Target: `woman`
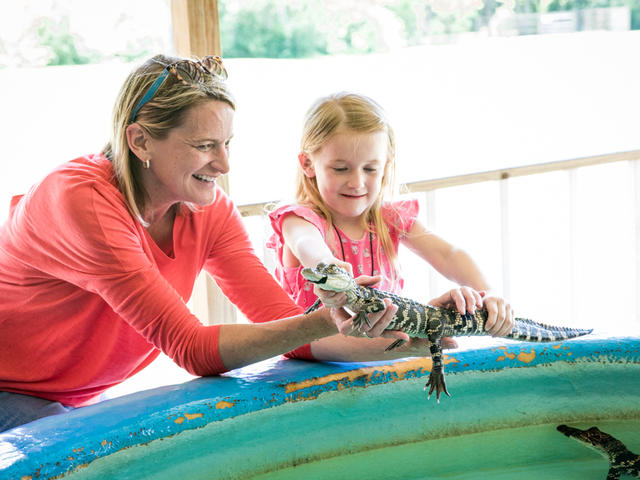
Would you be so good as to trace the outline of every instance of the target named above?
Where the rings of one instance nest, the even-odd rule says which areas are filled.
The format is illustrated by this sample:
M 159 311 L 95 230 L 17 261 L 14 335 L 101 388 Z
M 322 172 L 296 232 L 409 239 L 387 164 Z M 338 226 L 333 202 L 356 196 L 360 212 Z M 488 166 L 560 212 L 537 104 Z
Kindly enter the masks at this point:
M 238 213 L 226 195 L 216 185 L 216 178 L 229 170 L 228 158 L 235 104 L 223 81 L 227 76 L 219 57 L 206 57 L 200 61 L 156 56 L 131 73 L 122 87 L 114 109 L 112 140 L 101 154 L 82 157 L 60 166 L 22 197 L 13 199 L 10 217 L 0 231 L 0 377 L 0 431 L 73 408 L 94 403 L 105 390 L 145 368 L 162 351 L 194 375 L 213 375 L 293 350 L 316 339 L 353 330 L 349 317 L 344 311 L 323 309 L 306 316 L 285 294 L 255 256 Z M 196 277 L 203 268 L 212 274 L 227 296 L 254 324 L 203 326 L 186 307 Z M 396 309 L 392 307 L 371 317 L 372 328 L 356 335 L 380 336 Z M 308 344 L 289 355 L 312 358 Z

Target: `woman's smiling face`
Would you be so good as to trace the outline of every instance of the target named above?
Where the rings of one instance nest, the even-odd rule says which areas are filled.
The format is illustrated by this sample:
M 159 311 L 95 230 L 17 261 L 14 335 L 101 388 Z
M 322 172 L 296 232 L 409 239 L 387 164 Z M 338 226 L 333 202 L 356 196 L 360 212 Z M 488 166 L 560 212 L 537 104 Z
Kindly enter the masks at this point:
M 186 114 L 182 125 L 172 130 L 165 139 L 149 139 L 149 168 L 142 171 L 142 181 L 151 201 L 151 212 L 162 215 L 171 205 L 181 202 L 186 202 L 201 206 L 210 205 L 215 199 L 215 181 L 217 177 L 229 171 L 229 143 L 233 135 L 233 108 L 225 102 L 213 100 L 190 109 Z

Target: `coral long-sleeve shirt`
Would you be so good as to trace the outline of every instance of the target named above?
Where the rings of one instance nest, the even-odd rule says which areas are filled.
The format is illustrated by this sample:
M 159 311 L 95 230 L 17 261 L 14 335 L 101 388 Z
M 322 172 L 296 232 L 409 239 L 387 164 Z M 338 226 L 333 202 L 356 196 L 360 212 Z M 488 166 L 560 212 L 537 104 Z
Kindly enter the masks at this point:
M 218 350 L 219 326 L 203 326 L 184 304 L 191 294 L 195 278 L 202 268 L 212 274 L 227 296 L 251 321 L 260 322 L 297 315 L 302 312 L 281 289 L 254 254 L 239 214 L 227 196 L 219 188 L 214 203 L 196 211 L 176 214 L 173 235 L 173 252 L 168 255 L 157 246 L 140 223 L 129 213 L 122 195 L 116 186 L 111 163 L 101 155 L 80 158 L 62 165 L 22 197 L 14 199 L 9 218 L 0 231 L 0 390 L 28 394 L 75 406 L 93 403 L 102 392 L 138 372 L 156 358 L 160 349 L 193 375 L 210 375 L 226 371 Z

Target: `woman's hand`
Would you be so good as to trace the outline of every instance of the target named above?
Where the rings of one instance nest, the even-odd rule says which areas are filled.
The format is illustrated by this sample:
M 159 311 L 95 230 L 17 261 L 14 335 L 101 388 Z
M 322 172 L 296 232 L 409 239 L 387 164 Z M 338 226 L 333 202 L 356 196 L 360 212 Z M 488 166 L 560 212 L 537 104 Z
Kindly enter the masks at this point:
M 409 337 L 406 333 L 392 330 L 386 330 L 386 328 L 393 319 L 398 307 L 392 303 L 390 299 L 384 299 L 386 307 L 383 311 L 368 314 L 369 326 L 364 321 L 358 330 L 353 325 L 353 320 L 357 317 L 349 312 L 342 308 L 346 303 L 346 295 L 343 291 L 339 293 L 323 291 L 322 296 L 318 295 L 325 306 L 331 306 L 331 316 L 341 334 L 350 336 L 371 338 L 380 337 L 399 339 L 408 341 Z M 358 285 L 371 287 L 377 284 L 381 281 L 381 276 L 370 276 L 362 275 L 355 279 Z M 325 297 L 330 304 L 325 303 Z M 333 295 L 325 295 L 328 293 L 333 293 Z M 316 286 L 317 290 L 321 289 Z

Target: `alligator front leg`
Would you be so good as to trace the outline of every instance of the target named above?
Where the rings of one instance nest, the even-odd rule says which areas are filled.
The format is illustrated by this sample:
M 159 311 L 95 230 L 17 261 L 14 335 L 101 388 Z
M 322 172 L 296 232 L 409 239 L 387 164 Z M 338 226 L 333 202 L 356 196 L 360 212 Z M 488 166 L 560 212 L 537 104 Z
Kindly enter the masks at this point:
M 364 323 L 368 328 L 372 328 L 368 316 L 369 313 L 373 313 L 378 312 L 384 310 L 386 306 L 383 300 L 376 298 L 368 301 L 359 306 L 357 313 L 353 321 L 354 329 L 360 329 Z
M 435 341 L 431 342 L 430 348 L 432 360 L 432 369 L 429 376 L 429 379 L 424 388 L 425 391 L 429 386 L 428 400 L 435 389 L 436 392 L 437 401 L 439 404 L 440 395 L 443 391 L 449 397 L 451 396 L 447 390 L 444 374 L 444 369 L 442 361 L 442 351 L 439 339 Z

